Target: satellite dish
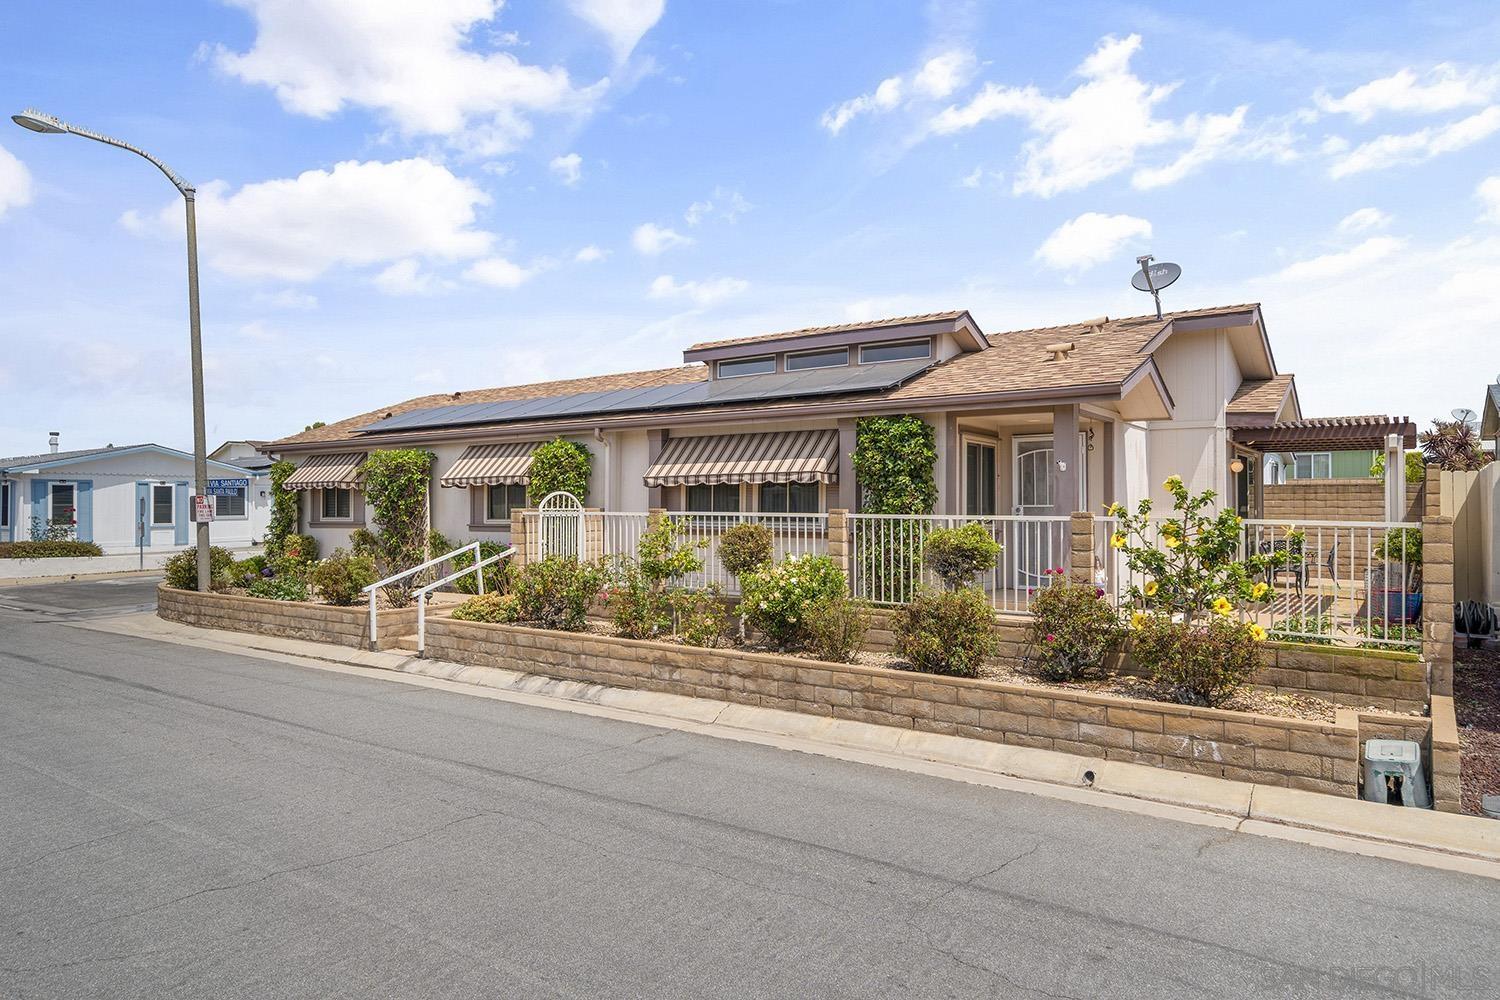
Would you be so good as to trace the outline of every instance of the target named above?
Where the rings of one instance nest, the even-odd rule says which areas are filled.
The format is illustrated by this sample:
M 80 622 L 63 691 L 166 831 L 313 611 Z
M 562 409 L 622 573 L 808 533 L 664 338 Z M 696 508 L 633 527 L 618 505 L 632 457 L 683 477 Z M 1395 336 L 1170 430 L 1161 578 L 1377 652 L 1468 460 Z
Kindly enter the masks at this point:
M 1136 272 L 1131 281 L 1133 287 L 1142 292 L 1158 292 L 1174 283 L 1181 277 L 1182 270 L 1179 265 L 1170 262 L 1150 263 Z
M 1458 408 L 1451 411 L 1451 415 L 1455 421 L 1465 424 L 1472 424 L 1477 422 L 1477 413 L 1471 409 L 1465 408 Z

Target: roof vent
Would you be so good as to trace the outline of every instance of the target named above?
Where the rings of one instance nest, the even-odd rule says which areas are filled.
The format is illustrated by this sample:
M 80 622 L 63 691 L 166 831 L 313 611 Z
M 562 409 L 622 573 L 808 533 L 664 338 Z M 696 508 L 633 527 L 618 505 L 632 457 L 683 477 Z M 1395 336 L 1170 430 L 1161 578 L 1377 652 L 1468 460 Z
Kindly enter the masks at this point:
M 456 399 L 460 398 L 463 392 L 460 391 L 455 391 L 451 394 L 451 398 Z
M 1074 349 L 1074 342 L 1061 342 L 1045 345 L 1044 350 L 1052 354 L 1052 361 L 1056 362 L 1060 362 L 1069 360 L 1068 354 Z
M 1088 328 L 1088 333 L 1097 334 L 1102 332 L 1104 327 L 1110 321 L 1107 315 L 1084 321 L 1081 325 Z
M 49 445 L 50 453 L 57 453 L 59 450 L 59 443 L 60 433 L 57 431 L 49 431 Z

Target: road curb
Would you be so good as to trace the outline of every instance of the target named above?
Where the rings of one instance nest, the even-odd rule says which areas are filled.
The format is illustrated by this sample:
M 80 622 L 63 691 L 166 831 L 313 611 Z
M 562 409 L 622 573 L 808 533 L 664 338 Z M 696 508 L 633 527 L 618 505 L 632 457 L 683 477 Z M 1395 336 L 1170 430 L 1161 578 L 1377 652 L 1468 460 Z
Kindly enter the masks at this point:
M 163 622 L 154 616 L 133 615 L 73 623 L 74 627 L 239 652 L 290 662 L 379 671 L 388 676 L 478 688 L 496 696 L 556 709 L 583 706 L 633 722 L 897 767 L 919 761 L 954 770 L 950 777 L 987 776 L 1023 784 L 1018 789 L 1116 809 L 1131 801 L 1171 811 L 1169 817 L 1282 839 L 1293 839 L 1437 867 L 1452 867 L 1435 858 L 1463 859 L 1462 870 L 1500 879 L 1500 822 L 1480 817 L 1395 807 L 1301 790 L 1241 782 L 1123 762 L 705 699 L 564 680 L 500 668 L 468 665 Z

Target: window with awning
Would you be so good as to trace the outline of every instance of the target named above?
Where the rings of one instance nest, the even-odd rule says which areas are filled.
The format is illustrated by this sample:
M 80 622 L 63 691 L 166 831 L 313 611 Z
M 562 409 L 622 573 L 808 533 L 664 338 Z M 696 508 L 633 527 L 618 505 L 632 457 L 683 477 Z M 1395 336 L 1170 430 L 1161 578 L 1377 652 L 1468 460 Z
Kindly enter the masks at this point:
M 366 452 L 314 454 L 301 464 L 283 484 L 284 488 L 289 490 L 354 489 L 359 487 L 359 471 L 365 460 Z
M 528 483 L 532 454 L 542 442 L 531 441 L 470 446 L 439 480 L 441 486 L 458 488 L 479 486 L 524 485 Z
M 700 436 L 669 439 L 655 462 L 645 471 L 644 484 L 649 488 L 725 483 L 835 483 L 838 477 L 838 433 L 836 429 Z

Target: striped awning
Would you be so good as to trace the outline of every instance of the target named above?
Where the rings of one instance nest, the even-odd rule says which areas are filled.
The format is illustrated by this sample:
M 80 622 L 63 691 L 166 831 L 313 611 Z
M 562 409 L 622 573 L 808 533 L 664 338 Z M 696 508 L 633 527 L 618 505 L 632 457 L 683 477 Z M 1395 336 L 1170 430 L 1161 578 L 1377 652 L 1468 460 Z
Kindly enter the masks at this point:
M 836 483 L 838 466 L 838 431 L 823 430 L 670 438 L 657 459 L 646 471 L 643 482 L 648 487 L 725 483 L 798 482 Z
M 357 488 L 359 484 L 359 471 L 366 458 L 366 452 L 347 452 L 313 455 L 301 464 L 283 484 L 284 489 L 300 490 L 342 488 L 349 489 Z
M 540 445 L 539 441 L 470 446 L 439 480 L 443 487 L 469 487 L 485 485 L 528 484 L 532 452 Z

